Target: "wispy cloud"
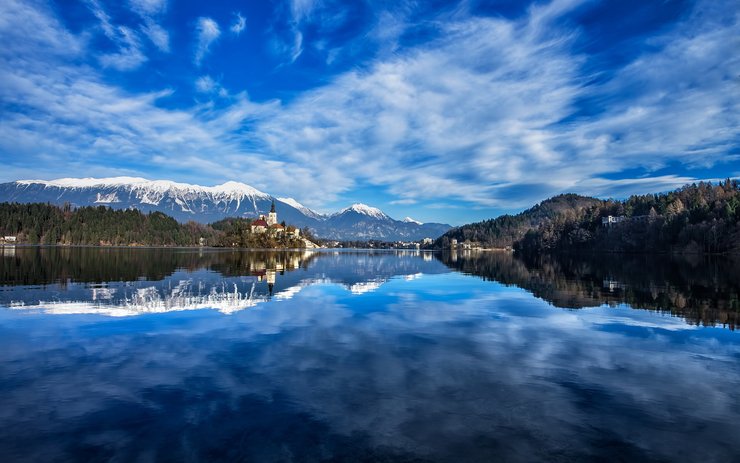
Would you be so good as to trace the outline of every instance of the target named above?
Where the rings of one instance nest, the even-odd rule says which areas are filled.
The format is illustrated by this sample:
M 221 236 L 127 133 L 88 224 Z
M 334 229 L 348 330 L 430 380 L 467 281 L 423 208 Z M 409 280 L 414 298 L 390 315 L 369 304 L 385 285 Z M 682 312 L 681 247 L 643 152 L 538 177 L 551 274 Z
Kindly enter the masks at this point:
M 110 17 L 96 0 L 89 0 L 89 5 L 92 12 L 99 21 L 101 29 L 106 37 L 119 48 L 117 53 L 107 53 L 100 56 L 100 61 L 103 66 L 115 68 L 119 70 L 130 70 L 138 67 L 148 59 L 141 50 L 141 44 L 138 36 L 135 31 L 128 27 L 124 26 L 117 26 L 112 23 Z
M 240 12 L 234 12 L 234 18 L 230 27 L 230 31 L 234 34 L 238 36 L 245 29 L 246 25 L 246 18 L 242 16 Z
M 228 90 L 223 87 L 221 83 L 215 80 L 209 75 L 205 75 L 197 78 L 195 82 L 195 87 L 198 92 L 208 94 L 214 94 L 220 97 L 224 98 L 229 96 Z
M 403 199 L 390 201 L 389 204 L 396 205 L 405 205 L 416 204 L 417 202 L 416 200 L 408 198 L 409 199 Z
M 202 61 L 209 52 L 210 51 L 210 47 L 219 37 L 221 33 L 220 29 L 216 21 L 207 17 L 202 17 L 197 19 L 196 30 L 196 45 L 194 58 L 194 62 L 198 65 L 200 65 Z
M 494 207 L 519 206 L 558 192 L 576 189 L 586 181 L 631 168 L 658 169 L 672 161 L 708 165 L 720 163 L 737 140 L 738 95 L 734 89 L 739 59 L 730 57 L 728 44 L 733 42 L 736 19 L 702 12 L 654 39 L 646 52 L 601 83 L 589 83 L 594 78 L 585 71 L 590 57 L 573 52 L 577 32 L 561 32 L 555 25 L 559 17 L 579 2 L 557 2 L 532 9 L 527 17 L 518 21 L 468 17 L 444 25 L 444 37 L 392 58 L 378 61 L 365 72 L 356 71 L 340 76 L 330 84 L 303 96 L 272 118 L 263 120 L 258 129 L 269 151 L 297 164 L 311 161 L 321 165 L 322 172 L 351 173 L 349 181 L 328 185 L 302 199 L 310 204 L 322 197 L 332 198 L 358 180 L 387 188 L 391 193 L 413 198 L 451 197 Z M 590 118 L 572 119 L 582 98 L 611 98 L 603 112 Z M 602 181 L 602 192 L 609 195 L 608 182 Z M 538 188 L 524 188 L 527 183 L 538 183 Z M 615 192 L 623 188 L 615 183 Z
M 163 13 L 167 8 L 168 4 L 168 0 L 129 0 L 129 5 L 130 3 L 132 9 L 144 15 L 155 15 Z
M 131 10 L 139 15 L 143 22 L 140 28 L 142 33 L 146 35 L 155 46 L 162 52 L 170 52 L 170 40 L 168 31 L 158 24 L 157 18 L 167 10 L 168 4 L 167 0 L 129 0 Z
M 570 191 L 611 196 L 653 188 L 667 189 L 694 179 L 690 174 L 670 175 L 655 172 L 672 162 L 692 167 L 715 166 L 737 153 L 740 95 L 736 90 L 740 61 L 735 52 L 738 13 L 725 2 L 700 2 L 693 13 L 649 40 L 640 55 L 597 73 L 579 43 L 581 30 L 561 28 L 562 19 L 578 2 L 539 3 L 518 19 L 472 16 L 463 9 L 433 24 L 439 33 L 414 45 L 400 46 L 406 23 L 398 18 L 393 34 L 370 31 L 366 38 L 377 42 L 378 53 L 359 66 L 287 101 L 256 103 L 238 89 L 226 99 L 220 81 L 200 71 L 187 79 L 199 94 L 193 106 L 162 104 L 178 90 L 163 88 L 138 94 L 113 84 L 102 75 L 103 71 L 83 58 L 97 53 L 87 48 L 86 32 L 71 34 L 47 6 L 9 0 L 0 4 L 0 58 L 1 102 L 0 151 L 27 160 L 56 159 L 72 177 L 83 168 L 120 171 L 122 166 L 109 163 L 112 156 L 123 161 L 131 174 L 144 174 L 151 165 L 166 166 L 169 177 L 204 183 L 235 178 L 272 193 L 295 197 L 310 207 L 321 208 L 360 184 L 381 189 L 396 197 L 392 204 L 434 203 L 431 207 L 457 207 L 460 200 L 488 207 L 519 208 L 558 192 Z M 146 61 L 138 34 L 146 34 L 161 51 L 170 47 L 166 30 L 155 40 L 156 32 L 117 26 L 97 2 L 90 3 L 102 32 L 119 51 L 99 56 L 100 62 L 113 69 L 132 69 Z M 222 32 L 214 19 L 200 17 L 195 24 L 194 64 L 199 67 Z M 296 1 L 290 8 L 290 24 L 303 24 L 320 16 L 318 3 Z M 144 18 L 154 18 L 168 7 L 164 1 L 132 1 L 130 7 Z M 285 51 L 293 61 L 299 58 L 304 48 L 301 26 L 290 29 L 293 42 Z M 646 178 L 613 180 L 619 172 L 642 169 Z M 239 12 L 228 30 L 238 35 L 246 22 Z M 7 165 L 5 176 L 25 167 L 18 162 Z M 377 27 L 394 19 L 379 12 Z M 59 176 L 58 168 L 49 168 L 49 176 Z

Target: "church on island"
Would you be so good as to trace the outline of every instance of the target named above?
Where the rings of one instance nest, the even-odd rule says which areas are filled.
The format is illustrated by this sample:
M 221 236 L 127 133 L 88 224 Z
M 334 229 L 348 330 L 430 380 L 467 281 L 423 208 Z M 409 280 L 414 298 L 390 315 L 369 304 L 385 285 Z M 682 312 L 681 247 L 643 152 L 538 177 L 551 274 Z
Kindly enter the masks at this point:
M 297 227 L 281 225 L 278 221 L 275 207 L 275 203 L 273 200 L 271 207 L 271 209 L 267 216 L 262 215 L 256 220 L 252 222 L 251 227 L 252 233 L 265 233 L 269 232 L 277 235 L 281 235 L 285 233 L 289 234 L 296 238 L 300 238 L 300 231 Z

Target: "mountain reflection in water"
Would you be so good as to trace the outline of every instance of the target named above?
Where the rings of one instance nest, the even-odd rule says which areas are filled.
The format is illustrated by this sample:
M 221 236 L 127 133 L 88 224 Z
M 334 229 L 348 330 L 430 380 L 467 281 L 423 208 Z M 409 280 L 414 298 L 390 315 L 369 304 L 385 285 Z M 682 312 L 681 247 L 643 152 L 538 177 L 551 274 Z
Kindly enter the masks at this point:
M 421 252 L 347 251 L 246 252 L 233 250 L 50 248 L 3 248 L 0 267 L 0 462 L 31 461 L 377 462 L 551 462 L 734 462 L 740 454 L 737 426 L 740 421 L 740 334 L 737 330 L 738 264 L 725 260 L 677 260 L 620 256 L 522 259 L 507 253 L 430 254 Z
M 273 298 L 288 299 L 308 285 L 331 282 L 341 284 L 355 294 L 372 291 L 393 277 L 412 278 L 416 275 L 445 273 L 450 269 L 526 290 L 559 308 L 574 309 L 607 305 L 626 304 L 633 308 L 660 311 L 685 318 L 689 323 L 711 326 L 720 325 L 735 330 L 740 316 L 740 260 L 718 257 L 639 255 L 559 255 L 519 256 L 506 252 L 461 252 L 433 254 L 415 251 L 256 251 L 169 249 L 28 248 L 3 248 L 0 296 L 0 306 L 54 313 L 102 313 L 121 316 L 148 313 L 210 308 L 229 313 L 249 308 Z
M 389 253 L 385 252 L 240 251 L 226 250 L 156 249 L 32 247 L 3 248 L 0 296 L 0 305 L 16 309 L 42 311 L 49 314 L 94 313 L 121 316 L 208 308 L 230 313 L 249 308 L 273 298 L 288 299 L 307 286 L 323 283 L 339 283 L 356 295 L 372 291 L 394 276 L 412 277 L 421 273 L 435 274 L 449 271 L 429 254 L 421 255 L 416 252 Z

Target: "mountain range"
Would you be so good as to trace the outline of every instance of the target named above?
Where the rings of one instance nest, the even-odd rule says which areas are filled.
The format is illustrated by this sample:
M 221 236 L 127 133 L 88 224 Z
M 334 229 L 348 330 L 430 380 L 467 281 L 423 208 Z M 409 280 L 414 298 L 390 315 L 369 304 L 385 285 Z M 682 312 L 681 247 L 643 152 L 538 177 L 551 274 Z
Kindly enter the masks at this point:
M 210 223 L 229 217 L 256 218 L 268 212 L 274 201 L 279 220 L 301 228 L 307 227 L 319 238 L 341 240 L 419 240 L 427 237 L 436 238 L 450 229 L 450 225 L 439 223 L 422 223 L 408 217 L 403 220 L 393 219 L 379 209 L 362 204 L 354 204 L 334 214 L 321 214 L 304 206 L 293 198 L 276 197 L 239 182 L 229 182 L 213 187 L 186 184 L 163 180 L 150 180 L 132 177 L 115 177 L 111 178 L 68 178 L 48 181 L 42 180 L 22 180 L 0 184 L 0 202 L 69 204 L 75 207 L 102 205 L 117 209 L 135 208 L 143 212 L 159 211 L 171 216 L 181 222 L 194 221 L 202 223 Z

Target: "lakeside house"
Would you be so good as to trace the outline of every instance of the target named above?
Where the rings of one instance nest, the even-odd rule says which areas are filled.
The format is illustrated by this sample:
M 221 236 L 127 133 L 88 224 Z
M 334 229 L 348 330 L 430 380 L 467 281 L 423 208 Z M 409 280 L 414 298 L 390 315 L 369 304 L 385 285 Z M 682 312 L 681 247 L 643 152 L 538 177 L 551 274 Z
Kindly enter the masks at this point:
M 619 223 L 625 220 L 625 216 L 614 216 L 610 215 L 606 217 L 602 217 L 602 226 L 608 227 L 614 224 Z
M 640 215 L 628 217 L 624 216 L 612 216 L 610 215 L 606 217 L 602 217 L 602 226 L 607 227 L 617 224 L 625 222 L 635 223 L 638 222 L 648 222 L 654 219 L 654 216 L 648 215 Z

